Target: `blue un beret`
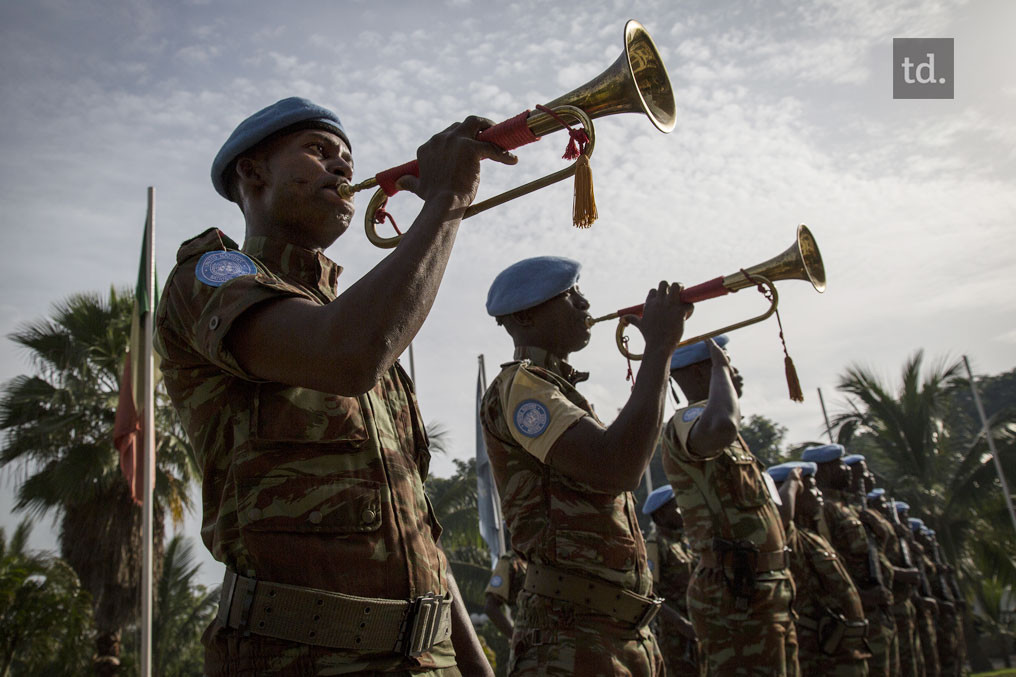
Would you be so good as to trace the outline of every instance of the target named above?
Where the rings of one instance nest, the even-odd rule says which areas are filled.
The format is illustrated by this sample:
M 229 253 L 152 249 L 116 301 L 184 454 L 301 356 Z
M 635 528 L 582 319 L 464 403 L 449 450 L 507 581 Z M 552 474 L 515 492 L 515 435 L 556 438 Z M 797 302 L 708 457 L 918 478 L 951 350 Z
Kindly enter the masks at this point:
M 910 505 L 903 501 L 895 501 L 895 506 L 897 510 L 909 511 Z
M 818 463 L 824 463 L 834 461 L 842 458 L 845 454 L 845 448 L 837 443 L 806 448 L 801 457 L 803 461 L 808 461 Z
M 849 466 L 861 461 L 865 460 L 864 456 L 860 454 L 849 454 L 851 455 L 844 456 L 842 460 L 845 464 Z
M 920 529 L 924 527 L 924 522 L 919 518 L 909 518 L 908 521 L 910 527 L 912 531 L 916 532 Z
M 211 174 L 212 183 L 218 193 L 229 200 L 224 179 L 224 172 L 240 154 L 248 150 L 275 133 L 299 123 L 306 123 L 310 126 L 321 126 L 337 134 L 349 145 L 349 140 L 337 115 L 332 111 L 299 97 L 291 97 L 281 100 L 255 113 L 240 123 L 223 145 L 212 163 Z
M 674 496 L 673 488 L 669 483 L 656 489 L 647 496 L 642 508 L 642 513 L 646 515 L 650 515 L 661 507 Z
M 710 359 L 710 354 L 706 341 L 702 341 L 681 347 L 674 351 L 672 355 L 670 368 L 671 370 L 685 367 L 696 363 L 705 361 Z M 729 341 L 727 335 L 720 335 L 712 338 L 722 349 Z
M 796 461 L 792 461 L 776 465 L 766 469 L 766 471 L 772 478 L 775 482 L 784 482 L 792 470 L 800 467 L 802 476 L 814 475 L 817 471 L 816 463 Z
M 885 489 L 880 487 L 874 489 L 870 492 L 867 493 L 867 497 L 869 500 L 873 500 L 877 499 L 881 497 L 885 494 Z
M 495 278 L 489 290 L 486 303 L 486 310 L 490 316 L 498 317 L 534 307 L 572 288 L 578 281 L 581 264 L 571 259 L 553 256 L 541 256 L 522 260 L 508 267 Z

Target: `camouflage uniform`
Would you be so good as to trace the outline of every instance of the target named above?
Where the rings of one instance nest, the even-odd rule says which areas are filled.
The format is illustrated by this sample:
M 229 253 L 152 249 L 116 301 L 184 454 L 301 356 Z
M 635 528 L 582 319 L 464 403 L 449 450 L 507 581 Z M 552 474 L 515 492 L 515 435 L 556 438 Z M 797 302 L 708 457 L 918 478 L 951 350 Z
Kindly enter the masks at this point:
M 916 566 L 922 570 L 922 586 L 915 598 L 917 615 L 917 630 L 921 641 L 922 661 L 926 677 L 941 677 L 941 666 L 938 654 L 938 641 L 936 635 L 936 617 L 943 609 L 932 596 L 931 577 L 935 572 L 934 566 L 921 545 L 913 540 L 909 530 L 902 526 L 898 530 L 902 537 L 906 538 Z
M 485 394 L 481 406 L 481 418 L 492 468 L 515 551 L 528 562 L 530 577 L 539 566 L 551 567 L 649 599 L 652 585 L 643 538 L 637 524 L 635 502 L 631 492 L 607 493 L 578 482 L 544 462 L 549 449 L 565 430 L 584 416 L 596 417 L 591 406 L 573 386 L 579 375 L 569 366 L 540 349 L 516 348 L 516 362 L 506 363 Z M 650 629 L 623 622 L 578 603 L 531 593 L 528 587 L 519 596 L 508 672 L 513 675 L 662 675 L 664 670 L 660 651 Z M 540 402 L 546 417 L 532 425 L 521 423 L 519 418 L 533 402 Z
M 940 611 L 936 625 L 936 636 L 941 673 L 942 677 L 955 677 L 963 674 L 965 659 L 965 639 L 963 630 L 962 601 L 958 601 L 953 593 L 953 589 L 948 579 L 950 572 L 929 555 L 925 561 L 928 567 L 927 571 L 933 592 L 938 601 Z
M 786 566 L 785 536 L 781 520 L 764 479 L 761 466 L 742 439 L 710 456 L 696 456 L 687 450 L 687 439 L 704 406 L 704 401 L 676 412 L 663 430 L 663 465 L 682 513 L 691 548 L 701 558 L 688 587 L 689 612 L 712 676 L 741 675 L 792 676 L 798 674 L 797 639 L 791 616 L 793 582 Z M 745 554 L 745 549 L 756 548 L 755 554 Z
M 799 647 L 799 662 L 802 675 L 826 675 L 832 677 L 864 677 L 868 674 L 867 659 L 871 655 L 859 626 L 865 619 L 859 595 L 855 586 L 832 546 L 816 532 L 791 524 L 787 532 L 788 544 L 792 552 L 790 566 L 796 586 L 794 609 L 798 617 L 796 623 Z M 840 630 L 852 634 L 837 641 L 833 638 Z M 854 626 L 848 631 L 844 630 L 849 624 Z
M 407 600 L 428 592 L 447 593 L 446 558 L 436 543 L 441 532 L 423 488 L 429 464 L 428 442 L 411 381 L 398 364 L 389 369 L 369 392 L 353 398 L 260 380 L 245 372 L 223 342 L 237 318 L 257 304 L 290 296 L 324 305 L 335 299 L 339 267 L 320 253 L 261 237 L 249 238 L 243 250 L 259 268 L 257 274 L 236 277 L 215 288 L 198 280 L 195 267 L 203 253 L 237 246 L 214 228 L 182 245 L 157 311 L 158 345 L 167 389 L 187 431 L 202 468 L 203 540 L 216 559 L 243 577 L 368 597 Z M 290 642 L 231 629 L 216 621 L 206 630 L 206 674 L 340 674 L 366 670 L 385 671 L 447 667 L 457 674 L 450 638 L 415 659 L 393 653 L 375 654 Z
M 911 599 L 915 591 L 915 585 L 900 581 L 894 574 L 892 581 L 893 606 L 892 611 L 897 631 L 897 640 L 899 656 L 899 674 L 903 677 L 915 677 L 923 675 L 921 649 L 917 632 L 917 612 Z M 859 518 L 870 527 L 870 533 L 874 534 L 880 551 L 888 560 L 893 570 L 907 568 L 893 523 L 876 510 L 868 508 L 860 509 Z
M 830 534 L 830 542 L 836 550 L 859 591 L 877 588 L 880 584 L 875 577 L 876 572 L 883 579 L 881 585 L 891 593 L 892 579 L 892 567 L 884 553 L 877 552 L 873 563 L 865 527 L 857 513 L 849 504 L 849 498 L 843 492 L 823 487 L 823 516 Z M 899 658 L 895 621 L 892 612 L 892 604 L 872 604 L 861 597 L 866 619 L 869 621 L 868 642 L 872 655 L 868 662 L 871 677 L 894 677 L 898 674 Z
M 688 586 L 695 566 L 695 556 L 685 538 L 683 531 L 667 532 L 654 525 L 647 541 L 647 552 L 653 577 L 655 593 L 666 600 L 666 604 L 685 617 L 689 618 L 687 595 Z M 684 636 L 677 627 L 664 613 L 660 613 L 655 620 L 655 629 L 668 673 L 674 675 L 705 676 L 705 664 L 700 656 L 699 643 Z
M 522 589 L 526 572 L 526 563 L 516 555 L 514 551 L 509 551 L 500 557 L 493 571 L 485 591 L 485 595 L 491 595 L 503 601 L 512 611 L 516 608 L 518 596 Z

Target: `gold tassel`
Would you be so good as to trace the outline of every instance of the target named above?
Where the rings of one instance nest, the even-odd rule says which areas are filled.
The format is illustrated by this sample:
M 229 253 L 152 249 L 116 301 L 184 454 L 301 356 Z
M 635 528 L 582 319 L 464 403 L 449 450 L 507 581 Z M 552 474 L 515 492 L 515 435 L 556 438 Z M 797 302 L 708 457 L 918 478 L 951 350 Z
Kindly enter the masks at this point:
M 792 359 L 789 355 L 785 355 L 785 369 L 790 398 L 794 401 L 799 402 L 803 402 L 804 398 L 798 376 Z
M 588 157 L 581 153 L 576 161 L 573 212 L 573 223 L 576 228 L 589 228 L 598 217 L 593 190 L 592 175 Z

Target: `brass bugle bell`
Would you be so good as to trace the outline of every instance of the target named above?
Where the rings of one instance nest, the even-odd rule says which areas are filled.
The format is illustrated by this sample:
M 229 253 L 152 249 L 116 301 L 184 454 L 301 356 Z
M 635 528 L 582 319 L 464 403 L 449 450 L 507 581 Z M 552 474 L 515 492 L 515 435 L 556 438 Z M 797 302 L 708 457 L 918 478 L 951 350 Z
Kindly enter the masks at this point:
M 655 44 L 646 30 L 638 21 L 629 20 L 624 27 L 624 49 L 616 61 L 606 70 L 584 85 L 546 104 L 558 116 L 579 122 L 584 127 L 589 140 L 583 152 L 586 157 L 591 156 L 595 140 L 592 119 L 620 113 L 644 113 L 662 133 L 669 133 L 674 128 L 676 119 L 676 103 L 669 77 Z M 394 248 L 402 236 L 384 237 L 377 234 L 376 226 L 386 200 L 397 192 L 396 179 L 406 175 L 418 175 L 419 168 L 415 161 L 387 170 L 355 185 L 341 184 L 338 189 L 341 196 L 348 199 L 361 190 L 380 186 L 369 202 L 365 215 L 365 229 L 369 241 L 380 248 Z M 540 136 L 566 128 L 558 119 L 546 112 L 537 110 L 526 112 L 480 132 L 478 139 L 493 142 L 507 150 L 538 140 Z M 471 206 L 463 213 L 466 218 L 575 175 L 576 166 L 573 162 L 569 167 Z
M 677 347 L 688 345 L 763 321 L 776 311 L 778 304 L 778 294 L 774 282 L 782 280 L 801 280 L 810 282 L 818 293 L 825 292 L 826 278 L 823 261 L 814 236 L 805 225 L 801 224 L 797 227 L 796 241 L 781 254 L 748 268 L 681 290 L 680 299 L 687 303 L 695 303 L 723 296 L 745 288 L 761 285 L 767 287 L 771 295 L 770 307 L 763 314 L 680 342 Z M 631 360 L 639 360 L 643 355 L 630 353 L 626 348 L 624 333 L 627 324 L 623 318 L 628 315 L 642 316 L 644 304 L 639 304 L 587 321 L 588 326 L 611 319 L 620 319 L 616 334 L 617 345 L 621 353 Z

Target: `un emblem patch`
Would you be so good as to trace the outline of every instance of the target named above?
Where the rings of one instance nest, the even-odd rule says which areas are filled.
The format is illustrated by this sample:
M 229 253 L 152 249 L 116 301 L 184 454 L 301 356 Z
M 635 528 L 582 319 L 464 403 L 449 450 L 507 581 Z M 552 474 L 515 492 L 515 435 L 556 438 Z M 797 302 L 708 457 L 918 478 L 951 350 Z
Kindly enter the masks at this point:
M 517 407 L 513 417 L 516 428 L 524 435 L 528 437 L 536 437 L 543 433 L 549 424 L 549 413 L 545 405 L 536 400 L 526 400 Z
M 685 410 L 682 415 L 682 422 L 689 422 L 695 419 L 701 414 L 704 409 L 703 407 L 692 407 Z
M 257 274 L 257 267 L 251 259 L 239 251 L 210 251 L 202 255 L 198 262 L 196 269 L 196 276 L 198 280 L 207 285 L 217 287 L 234 278 L 247 275 Z
M 502 585 L 503 581 L 502 577 L 499 575 L 495 575 L 490 579 L 489 586 L 492 587 L 499 587 Z

